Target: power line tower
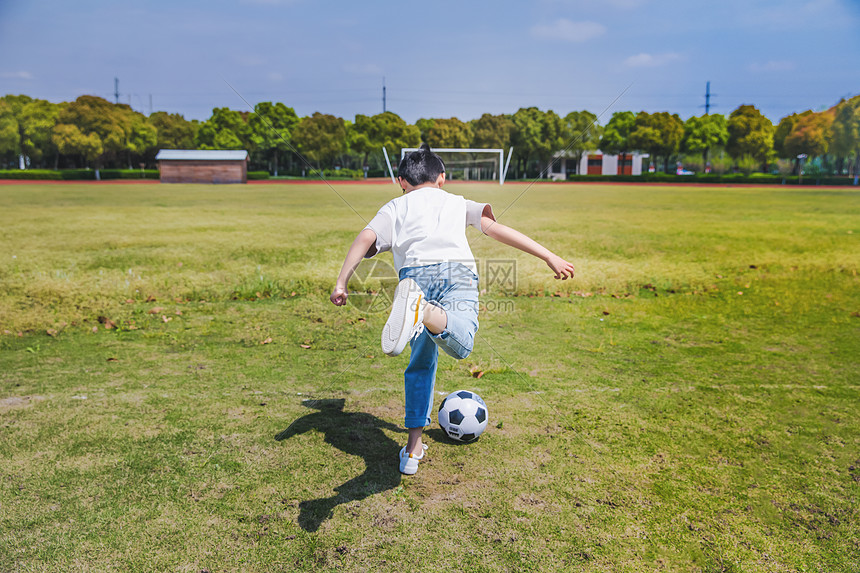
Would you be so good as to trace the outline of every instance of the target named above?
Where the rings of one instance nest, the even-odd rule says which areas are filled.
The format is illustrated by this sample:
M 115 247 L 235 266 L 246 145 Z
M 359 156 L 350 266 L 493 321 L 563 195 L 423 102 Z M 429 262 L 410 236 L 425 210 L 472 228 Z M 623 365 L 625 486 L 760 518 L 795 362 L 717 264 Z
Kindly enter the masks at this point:
M 710 100 L 712 94 L 710 92 L 710 80 L 706 84 L 705 102 L 704 106 L 705 110 L 705 115 L 708 115 L 711 107 Z
M 114 81 L 115 85 L 115 93 L 114 91 L 115 99 L 115 103 L 118 104 L 119 102 L 119 82 L 118 78 L 115 77 Z

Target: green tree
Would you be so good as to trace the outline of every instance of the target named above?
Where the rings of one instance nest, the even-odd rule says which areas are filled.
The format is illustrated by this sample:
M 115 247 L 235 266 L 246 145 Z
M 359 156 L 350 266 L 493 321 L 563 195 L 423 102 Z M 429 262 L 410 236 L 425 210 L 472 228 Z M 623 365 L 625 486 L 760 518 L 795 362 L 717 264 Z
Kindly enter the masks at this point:
M 541 175 L 548 174 L 549 169 L 542 170 L 544 166 L 548 167 L 554 153 L 561 150 L 564 146 L 564 124 L 562 119 L 552 110 L 544 112 L 535 107 L 521 108 L 512 116 L 514 127 L 512 134 L 512 142 L 515 149 L 514 153 L 522 167 L 523 171 L 527 172 L 529 162 L 535 158 L 538 162 L 538 170 Z
M 659 112 L 652 114 L 643 111 L 636 114 L 633 130 L 630 135 L 630 144 L 635 148 L 647 151 L 653 156 L 659 156 L 663 158 L 664 172 L 669 172 L 669 160 L 679 151 L 684 132 L 683 123 L 678 115 L 665 112 Z
M 9 94 L 0 98 L 0 102 L 4 103 L 6 107 L 3 113 L 5 117 L 2 121 L 4 134 L 2 137 L 5 143 L 0 144 L 0 155 L 3 155 L 8 162 L 15 156 L 19 156 L 24 154 L 24 128 L 22 120 L 22 113 L 25 106 L 33 101 L 31 97 L 24 95 L 15 95 Z M 9 139 L 14 131 L 17 142 L 13 145 L 9 144 Z
M 252 130 L 248 123 L 248 113 L 232 110 L 228 108 L 214 108 L 211 117 L 201 124 L 195 136 L 195 143 L 198 149 L 242 149 L 250 151 L 256 149 L 253 143 Z
M 159 149 L 193 149 L 195 146 L 194 137 L 199 124 L 185 119 L 183 115 L 177 113 L 173 114 L 162 111 L 152 113 L 149 117 L 149 122 L 157 129 L 157 138 L 156 147 Z
M 311 116 L 303 117 L 293 132 L 293 140 L 298 150 L 315 163 L 318 170 L 321 165 L 334 166 L 334 162 L 347 151 L 347 131 L 346 124 L 343 119 L 332 115 L 316 112 Z
M 568 151 L 575 159 L 577 174 L 583 154 L 599 148 L 603 130 L 598 124 L 596 115 L 588 111 L 572 111 L 564 117 L 564 139 L 570 142 L 568 146 Z
M 485 112 L 480 118 L 470 121 L 470 126 L 473 137 L 470 146 L 477 148 L 506 149 L 510 146 L 511 137 L 511 133 L 513 129 L 513 124 L 510 118 L 505 115 L 492 115 Z
M 13 114 L 16 118 L 21 116 L 22 111 L 25 105 L 26 105 L 34 101 L 32 97 L 25 95 L 16 95 L 8 94 L 0 98 L 0 100 L 6 103 L 10 108 Z
M 831 127 L 833 123 L 833 114 L 829 112 L 816 113 L 808 112 L 799 115 L 790 132 L 784 139 L 781 146 L 784 153 L 797 161 L 797 169 L 799 169 L 799 162 L 798 155 L 805 154 L 811 157 L 819 157 L 825 155 L 828 151 L 831 138 Z
M 59 123 L 52 129 L 52 140 L 61 155 L 76 155 L 82 157 L 85 163 L 88 163 L 96 160 L 102 155 L 104 151 L 101 138 L 96 133 L 92 132 L 88 134 L 83 133 L 76 125 L 67 123 Z
M 14 151 L 7 149 L 5 154 L 9 160 L 14 155 L 18 155 L 22 154 L 23 149 L 22 145 L 24 140 L 23 127 L 21 120 L 22 113 L 24 106 L 34 101 L 31 97 L 24 95 L 15 95 L 9 94 L 0 98 L 0 101 L 5 102 L 8 106 L 9 112 L 11 112 L 11 118 L 14 119 L 14 128 L 17 133 L 17 142 L 14 146 Z M 6 137 L 9 137 L 10 130 L 12 127 L 12 123 L 8 117 L 5 122 Z
M 708 165 L 711 148 L 725 146 L 728 140 L 727 120 L 722 114 L 709 114 L 698 117 L 690 117 L 684 124 L 684 130 L 681 148 L 688 153 L 701 153 L 704 165 Z
M 774 132 L 774 127 L 771 121 L 752 105 L 741 105 L 729 115 L 727 126 L 729 136 L 726 146 L 727 153 L 734 159 L 738 161 L 745 157 L 749 157 L 761 163 L 763 173 L 768 171 L 768 161 L 773 150 Z
M 41 162 L 46 157 L 50 155 L 56 156 L 57 150 L 52 140 L 53 128 L 56 124 L 60 110 L 60 106 L 45 100 L 37 99 L 26 104 L 22 107 L 19 122 L 22 135 L 21 146 L 22 153 L 30 159 L 31 164 Z
M 855 185 L 860 171 L 860 94 L 848 100 L 840 102 L 836 107 L 832 130 L 833 137 L 831 149 L 833 153 L 840 157 L 854 156 L 852 173 L 855 178 Z
M 126 113 L 132 111 L 129 106 L 122 104 L 113 104 L 97 96 L 84 95 L 63 107 L 58 114 L 57 123 L 53 131 L 53 140 L 62 154 L 64 149 L 72 149 L 87 150 L 74 153 L 85 158 L 86 162 L 95 161 L 96 177 L 99 178 L 99 169 L 102 162 L 111 157 L 117 157 L 119 153 L 126 149 L 129 126 Z M 74 126 L 78 131 L 80 136 L 72 130 L 65 129 L 57 130 L 57 126 Z M 99 153 L 93 156 L 92 149 L 100 149 Z
M 468 124 L 463 122 L 455 117 L 444 119 L 438 118 L 433 120 L 433 124 L 427 133 L 426 142 L 433 148 L 466 148 L 471 144 L 472 136 L 471 130 Z
M 249 121 L 256 147 L 266 156 L 271 155 L 273 159 L 274 175 L 278 176 L 278 163 L 279 153 L 285 153 L 290 151 L 290 140 L 294 129 L 300 121 L 293 108 L 289 107 L 282 103 L 260 102 L 254 108 L 255 113 L 250 116 Z
M 646 125 L 641 125 L 641 116 L 647 112 L 640 112 L 636 114 L 637 121 L 628 139 L 628 143 L 632 148 L 647 152 L 651 158 L 651 162 L 656 163 L 659 154 L 658 151 L 662 144 L 660 132 L 656 128 Z
M 469 146 L 474 148 L 495 149 L 507 150 L 510 146 L 513 126 L 510 116 L 485 113 L 480 118 L 468 121 L 472 136 L 472 140 Z M 497 173 L 504 168 L 504 164 L 498 165 L 499 159 L 493 158 L 493 171 Z M 473 153 L 472 158 L 476 159 L 479 155 Z
M 0 156 L 4 157 L 6 162 L 12 157 L 20 153 L 20 145 L 19 126 L 14 114 L 12 106 L 4 101 L 0 100 Z
M 370 152 L 377 152 L 384 146 L 390 157 L 397 157 L 403 148 L 417 147 L 421 141 L 419 127 L 410 124 L 392 112 L 385 112 L 374 116 L 356 115 L 355 122 L 351 128 L 352 134 L 351 146 L 352 150 L 363 155 L 362 165 L 367 165 Z
M 611 155 L 619 155 L 620 165 L 624 165 L 627 153 L 634 149 L 630 143 L 630 135 L 633 130 L 635 123 L 635 114 L 628 111 L 614 113 L 605 127 L 599 143 L 599 148 L 603 153 Z
M 785 149 L 785 140 L 792 132 L 800 119 L 804 116 L 812 113 L 811 110 L 800 113 L 795 113 L 782 118 L 774 130 L 773 145 L 774 151 L 778 157 L 788 159 L 796 159 L 796 155 Z
M 124 135 L 123 148 L 127 155 L 128 165 L 129 170 L 133 168 L 133 158 L 141 158 L 156 147 L 157 143 L 157 131 L 156 127 L 152 125 L 144 115 L 129 109 L 121 109 Z
M 429 140 L 427 139 L 430 129 L 435 125 L 435 120 L 431 118 L 422 118 L 417 120 L 415 124 L 418 129 L 419 129 L 421 141 L 426 143 Z

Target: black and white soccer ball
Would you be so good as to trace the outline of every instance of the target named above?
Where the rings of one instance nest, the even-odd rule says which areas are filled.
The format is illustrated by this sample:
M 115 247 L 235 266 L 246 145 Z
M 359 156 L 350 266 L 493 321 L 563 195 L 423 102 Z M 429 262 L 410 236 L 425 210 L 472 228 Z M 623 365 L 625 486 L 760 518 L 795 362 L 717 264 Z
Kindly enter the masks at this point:
M 476 393 L 465 390 L 458 390 L 448 395 L 441 403 L 438 413 L 438 422 L 445 433 L 452 439 L 464 443 L 476 440 L 486 428 L 488 420 L 488 411 L 484 400 Z

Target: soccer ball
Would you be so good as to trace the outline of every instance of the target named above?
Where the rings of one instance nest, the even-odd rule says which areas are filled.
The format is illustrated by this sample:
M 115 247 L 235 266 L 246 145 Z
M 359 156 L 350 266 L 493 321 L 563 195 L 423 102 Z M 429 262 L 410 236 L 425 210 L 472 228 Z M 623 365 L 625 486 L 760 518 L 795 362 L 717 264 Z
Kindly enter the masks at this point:
M 442 401 L 438 413 L 438 422 L 445 433 L 454 440 L 461 442 L 470 442 L 476 440 L 486 428 L 488 420 L 488 411 L 484 400 L 474 392 L 463 390 L 459 390 L 450 394 Z

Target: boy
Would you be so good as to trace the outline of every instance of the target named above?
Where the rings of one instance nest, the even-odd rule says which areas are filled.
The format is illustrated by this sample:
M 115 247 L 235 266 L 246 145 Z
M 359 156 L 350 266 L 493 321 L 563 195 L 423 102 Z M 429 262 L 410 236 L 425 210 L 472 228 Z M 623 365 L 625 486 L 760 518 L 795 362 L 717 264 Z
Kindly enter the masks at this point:
M 423 144 L 420 150 L 406 155 L 398 167 L 398 181 L 405 194 L 386 204 L 357 236 L 347 254 L 330 299 L 337 306 L 346 305 L 348 280 L 363 257 L 369 258 L 380 252 L 391 250 L 400 281 L 395 291 L 390 315 L 382 331 L 382 348 L 387 355 L 397 356 L 410 341 L 412 345 L 410 361 L 405 373 L 405 425 L 408 431 L 407 445 L 399 452 L 400 472 L 409 475 L 416 473 L 427 446 L 422 443 L 421 434 L 430 421 L 438 353 L 439 348 L 456 359 L 464 359 L 470 354 L 478 324 L 478 279 L 476 265 L 464 231 L 470 224 L 491 238 L 543 259 L 558 278 L 564 280 L 574 276 L 574 266 L 518 231 L 496 222 L 490 205 L 478 203 L 444 192 L 445 168 L 440 157 Z

